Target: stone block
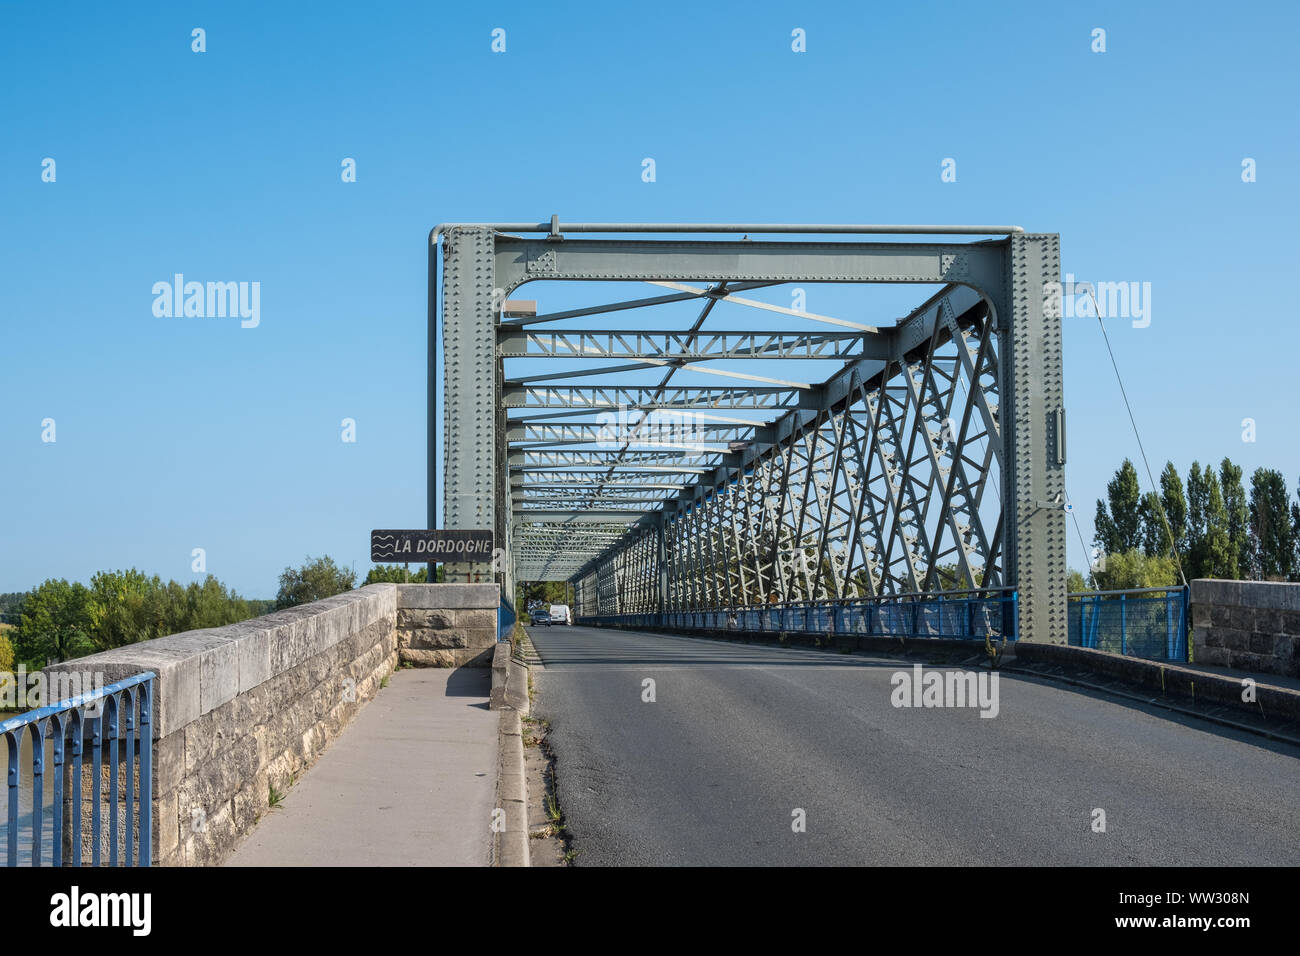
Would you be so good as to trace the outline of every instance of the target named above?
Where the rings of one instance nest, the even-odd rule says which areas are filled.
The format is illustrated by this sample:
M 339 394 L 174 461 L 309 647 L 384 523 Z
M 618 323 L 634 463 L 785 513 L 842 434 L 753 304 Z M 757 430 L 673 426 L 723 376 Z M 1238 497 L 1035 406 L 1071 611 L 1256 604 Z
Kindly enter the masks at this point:
M 489 628 L 468 628 L 464 630 L 467 648 L 481 648 L 493 649 L 498 642 L 495 627 Z
M 185 734 L 183 728 L 177 732 L 153 742 L 152 764 L 153 768 L 153 791 L 155 795 L 174 792 L 184 778 L 185 756 Z
M 177 795 L 174 790 L 167 793 L 156 795 L 153 803 L 154 825 L 155 829 L 154 850 L 155 862 L 174 857 L 178 849 L 180 830 Z
M 1193 604 L 1200 604 L 1238 605 L 1241 601 L 1241 582 L 1229 580 L 1209 579 L 1195 579 L 1190 584 L 1190 599 Z
M 1220 647 L 1209 646 L 1203 647 L 1197 644 L 1195 655 L 1196 663 L 1213 666 L 1228 666 L 1229 658 L 1229 652 Z
M 1213 628 L 1213 633 L 1217 635 L 1220 646 L 1230 650 L 1249 650 L 1250 632 L 1227 627 Z
M 1240 631 L 1249 632 L 1255 630 L 1255 608 L 1246 606 L 1240 607 L 1230 607 L 1227 622 L 1227 626 Z
M 271 677 L 271 631 L 260 627 L 241 634 L 237 641 L 238 654 L 239 688 L 240 694 L 245 694 Z
M 1282 620 L 1283 612 L 1273 608 L 1257 608 L 1255 614 L 1255 630 L 1272 634 L 1282 633 Z
M 436 650 L 412 648 L 402 649 L 401 659 L 416 666 L 433 667 L 458 667 L 457 650 Z
M 1300 611 L 1300 583 L 1270 582 L 1240 582 L 1240 602 L 1255 607 Z
M 1256 655 L 1266 655 L 1271 656 L 1273 652 L 1274 642 L 1272 634 L 1259 631 L 1255 631 L 1250 634 L 1248 646 L 1249 652 Z
M 445 609 L 401 609 L 398 613 L 398 627 L 403 630 L 426 629 L 445 629 L 455 627 L 457 623 L 457 612 Z
M 397 608 L 449 609 L 482 608 L 496 609 L 500 605 L 501 597 L 500 586 L 493 584 L 397 584 Z
M 456 626 L 468 628 L 483 628 L 491 630 L 495 634 L 498 622 L 496 609 L 461 609 L 454 612 Z
M 469 646 L 466 633 L 462 630 L 413 630 L 409 632 L 408 646 L 415 649 L 441 649 L 464 648 Z

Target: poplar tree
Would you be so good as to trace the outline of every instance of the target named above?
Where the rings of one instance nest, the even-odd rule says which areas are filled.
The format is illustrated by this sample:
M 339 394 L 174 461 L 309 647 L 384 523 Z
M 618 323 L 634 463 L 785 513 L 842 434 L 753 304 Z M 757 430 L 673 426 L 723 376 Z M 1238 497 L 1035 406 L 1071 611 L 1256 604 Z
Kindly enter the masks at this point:
M 1143 518 L 1142 497 L 1135 467 L 1128 458 L 1123 463 L 1107 486 L 1108 509 L 1105 502 L 1098 500 L 1095 523 L 1096 536 L 1095 541 L 1107 554 L 1116 554 L 1139 548 L 1143 543 Z
M 1207 491 L 1204 474 L 1198 461 L 1193 461 L 1188 475 L 1187 486 L 1188 515 L 1186 533 L 1187 555 L 1187 572 L 1189 579 L 1207 577 L 1204 566 L 1205 556 L 1206 526 L 1205 518 Z
M 1238 576 L 1246 579 L 1251 573 L 1250 517 L 1246 493 L 1244 488 L 1242 468 L 1232 463 L 1226 456 L 1220 464 L 1220 478 L 1225 507 L 1228 515 L 1228 531 L 1231 548 L 1236 558 Z
M 1187 530 L 1187 501 L 1182 480 L 1174 464 L 1169 460 L 1160 476 L 1161 493 L 1160 500 L 1173 537 L 1173 546 L 1181 557 L 1185 554 Z
M 1261 577 L 1265 579 L 1287 579 L 1294 575 L 1296 562 L 1296 541 L 1289 500 L 1284 478 L 1280 472 L 1259 467 L 1252 476 L 1249 508 L 1254 562 Z
M 1194 462 L 1188 478 L 1188 533 L 1189 577 L 1234 579 L 1239 576 L 1237 560 L 1229 538 L 1229 519 L 1217 476 L 1211 467 L 1202 470 L 1198 462 Z

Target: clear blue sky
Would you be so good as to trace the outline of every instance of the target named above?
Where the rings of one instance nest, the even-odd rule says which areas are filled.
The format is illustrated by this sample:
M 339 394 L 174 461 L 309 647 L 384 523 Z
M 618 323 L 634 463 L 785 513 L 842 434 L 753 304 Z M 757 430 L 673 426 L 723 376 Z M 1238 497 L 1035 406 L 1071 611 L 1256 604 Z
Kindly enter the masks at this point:
M 1269 2 L 1231 9 L 1181 4 L 859 4 L 501 4 L 497 5 L 224 3 L 5 5 L 0 26 L 0 321 L 4 328 L 0 402 L 0 591 L 26 589 L 51 576 L 85 580 L 97 569 L 132 566 L 187 582 L 193 547 L 206 548 L 208 570 L 250 597 L 272 596 L 282 567 L 323 552 L 366 571 L 369 528 L 425 525 L 425 236 L 436 222 L 462 220 L 680 221 L 1006 222 L 1062 235 L 1063 270 L 1084 279 L 1152 283 L 1150 326 L 1108 325 L 1154 467 L 1223 458 L 1282 469 L 1293 491 L 1300 469 L 1295 413 L 1294 220 L 1300 206 L 1295 5 Z M 1090 540 L 1093 502 L 1122 458 L 1137 451 L 1094 320 L 1065 321 L 1070 489 Z M 237 319 L 155 318 L 151 286 L 180 272 L 193 279 L 261 282 L 261 325 L 244 330 Z M 340 182 L 342 158 L 356 158 L 357 183 Z M 340 441 L 341 419 L 356 419 L 357 443 Z M 941 183 L 940 162 L 957 159 L 957 182 Z M 207 53 L 191 52 L 192 28 L 206 29 Z M 641 182 L 642 158 L 656 159 L 657 182 Z M 792 29 L 806 30 L 807 53 L 791 52 Z M 1242 183 L 1244 157 L 1256 159 L 1258 182 Z M 1106 29 L 1106 53 L 1091 52 L 1093 28 Z M 1257 442 L 1242 442 L 1244 417 L 1257 420 Z M 490 50 L 495 27 L 506 29 L 506 53 Z M 41 442 L 44 418 L 56 420 L 56 443 Z M 41 182 L 44 158 L 56 160 L 56 182 Z M 1085 563 L 1072 527 L 1070 563 Z

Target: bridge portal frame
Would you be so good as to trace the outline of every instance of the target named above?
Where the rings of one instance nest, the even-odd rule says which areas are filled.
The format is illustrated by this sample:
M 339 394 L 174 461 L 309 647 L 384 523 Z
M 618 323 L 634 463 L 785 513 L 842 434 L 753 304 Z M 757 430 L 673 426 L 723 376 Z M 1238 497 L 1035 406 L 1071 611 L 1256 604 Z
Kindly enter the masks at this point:
M 429 527 L 436 527 L 436 370 L 440 358 L 444 377 L 444 528 L 492 528 L 507 553 L 498 577 L 510 601 L 514 593 L 514 520 L 508 462 L 506 395 L 499 328 L 502 308 L 511 291 L 533 280 L 741 283 L 856 283 L 933 284 L 970 289 L 987 306 L 991 331 L 997 336 L 1003 584 L 1018 589 L 1020 640 L 1061 643 L 1066 641 L 1066 557 L 1064 515 L 1064 420 L 1059 292 L 1059 235 L 1025 233 L 1017 227 L 688 224 L 560 224 L 554 216 L 550 223 L 444 224 L 431 231 L 429 254 Z M 976 241 L 618 238 L 572 239 L 568 233 L 738 234 L 994 235 Z M 889 333 L 895 355 L 922 343 L 948 302 L 940 295 L 927 325 L 925 307 Z M 661 604 L 664 599 L 664 511 L 647 515 L 640 524 L 657 532 Z M 716 487 L 745 463 L 729 454 L 714 475 L 702 478 L 696 488 Z M 438 238 L 442 238 L 442 353 L 436 350 Z M 448 580 L 482 579 L 483 567 L 448 566 Z M 782 439 L 778 434 L 764 434 L 764 448 Z M 750 448 L 743 457 L 750 462 L 762 449 Z M 602 567 L 601 587 L 608 587 L 608 568 Z M 540 239 L 512 233 L 547 233 Z

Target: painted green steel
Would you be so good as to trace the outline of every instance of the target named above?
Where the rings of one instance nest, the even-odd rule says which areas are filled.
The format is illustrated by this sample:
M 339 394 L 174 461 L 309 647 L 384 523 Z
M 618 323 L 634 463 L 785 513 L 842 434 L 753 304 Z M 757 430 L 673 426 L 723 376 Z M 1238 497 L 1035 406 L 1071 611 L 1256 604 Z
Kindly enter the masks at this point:
M 446 528 L 494 528 L 507 549 L 501 567 L 457 570 L 466 581 L 492 574 L 513 594 L 513 579 L 572 579 L 583 614 L 703 611 L 759 596 L 785 603 L 931 590 L 955 572 L 955 583 L 1016 588 L 1020 640 L 1066 642 L 1063 415 L 1059 310 L 1046 290 L 1059 286 L 1059 238 L 1008 227 L 558 223 L 548 223 L 462 224 L 437 227 L 443 250 L 441 362 L 445 378 L 443 498 Z M 943 288 L 892 328 L 874 328 L 826 317 L 823 330 L 758 333 L 713 332 L 702 327 L 713 304 L 745 289 L 795 282 L 933 284 Z M 704 414 L 690 442 L 666 444 L 662 451 L 599 448 L 600 426 L 583 415 L 624 406 L 646 411 L 748 409 L 753 421 Z M 503 302 L 521 285 L 538 280 L 651 282 L 672 289 L 672 294 L 503 321 Z M 838 359 L 842 366 L 825 381 L 800 383 L 749 375 L 751 382 L 707 389 L 668 383 L 673 369 L 703 360 L 807 357 Z M 657 331 L 607 318 L 652 304 L 692 299 L 704 306 L 690 329 Z M 676 233 L 833 234 L 992 235 L 980 241 L 676 238 Z M 587 358 L 628 363 L 507 379 L 503 363 L 512 357 Z M 659 366 L 668 369 L 660 386 L 582 383 L 583 377 Z M 582 316 L 583 328 L 531 330 L 535 323 Z M 570 238 L 565 233 L 637 233 L 638 237 Z M 794 553 L 835 557 L 810 563 Z M 596 328 L 589 317 L 603 315 L 610 327 Z M 581 480 L 569 477 L 574 468 L 594 471 Z

